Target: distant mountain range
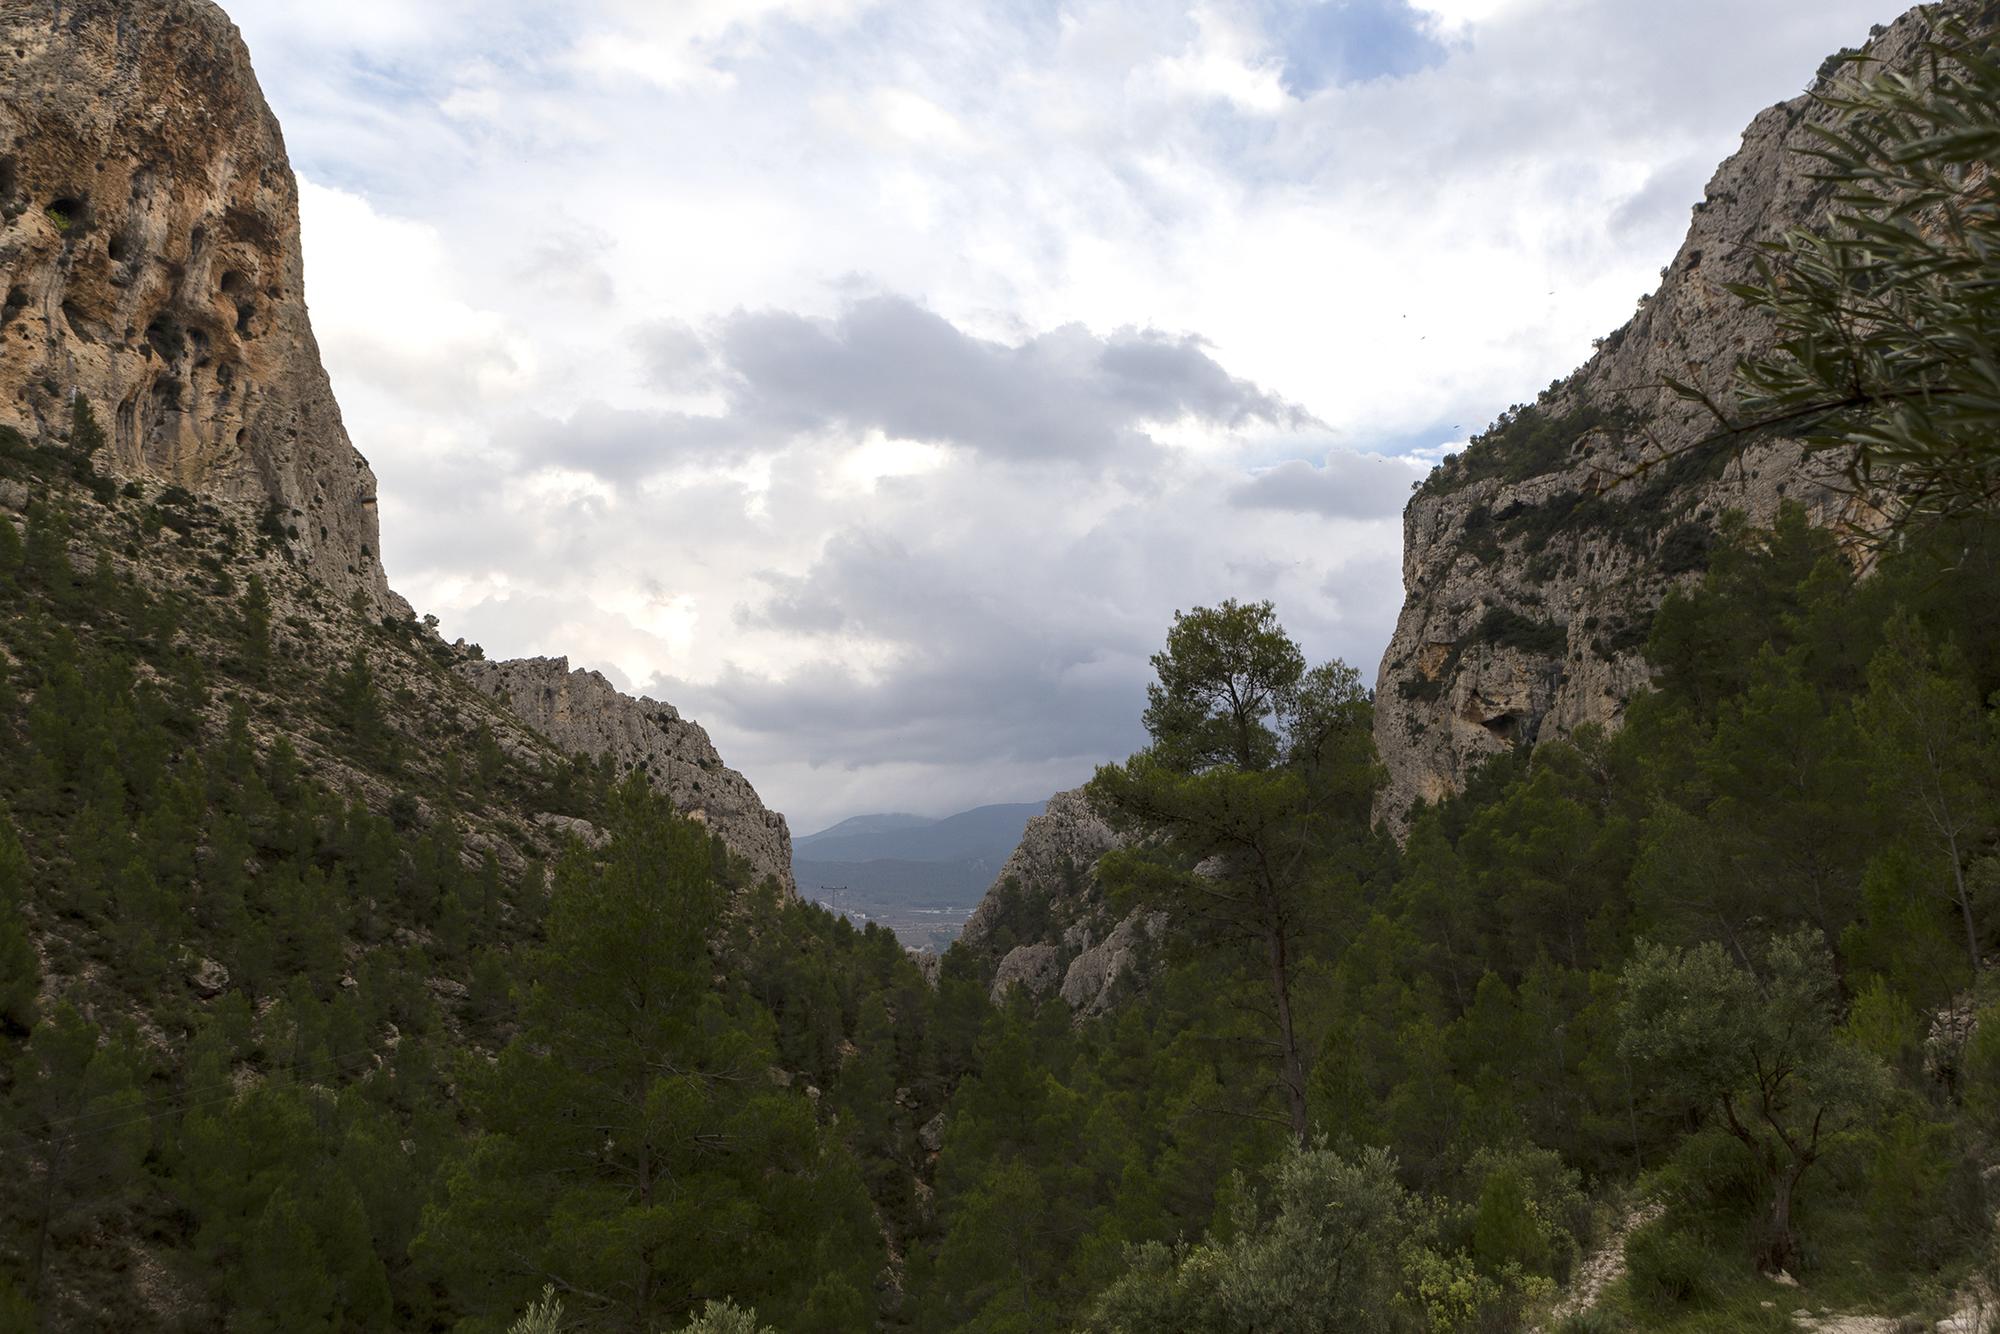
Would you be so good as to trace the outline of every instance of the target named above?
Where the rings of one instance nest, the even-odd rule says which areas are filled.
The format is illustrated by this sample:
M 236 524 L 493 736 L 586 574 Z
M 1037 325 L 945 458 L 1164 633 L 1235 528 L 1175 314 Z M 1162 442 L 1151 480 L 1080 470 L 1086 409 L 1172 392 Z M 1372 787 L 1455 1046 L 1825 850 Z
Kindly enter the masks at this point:
M 914 905 L 970 908 L 976 904 L 1019 842 L 1027 821 L 1042 812 L 1046 802 L 988 805 L 940 819 L 892 813 L 855 816 L 820 832 L 793 840 L 794 873 L 803 898 L 831 900 L 837 888 L 844 905 L 872 912 L 885 907 Z

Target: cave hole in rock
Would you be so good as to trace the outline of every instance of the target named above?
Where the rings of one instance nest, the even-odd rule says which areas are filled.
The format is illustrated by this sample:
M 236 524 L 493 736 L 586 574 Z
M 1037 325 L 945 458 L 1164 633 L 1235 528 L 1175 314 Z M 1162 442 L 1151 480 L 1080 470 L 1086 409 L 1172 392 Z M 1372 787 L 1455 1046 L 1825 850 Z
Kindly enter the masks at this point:
M 18 171 L 15 159 L 10 155 L 0 157 L 0 206 L 11 202 L 18 191 Z
M 145 335 L 147 346 L 169 364 L 178 361 L 186 349 L 186 334 L 177 323 L 170 318 L 163 316 L 152 321 L 146 328 Z
M 1520 715 L 1509 713 L 1483 721 L 1480 725 L 1491 735 L 1501 742 L 1511 745 L 1517 740 L 1521 730 L 1521 721 Z
M 192 230 L 190 234 L 190 255 L 199 254 L 206 240 L 206 227 L 198 224 Z
M 30 299 L 24 287 L 16 285 L 9 289 L 4 304 L 0 304 L 0 328 L 3 328 L 28 306 Z
M 116 443 L 120 456 L 128 458 L 132 456 L 136 440 L 137 398 L 129 398 L 120 403 L 116 411 L 115 424 Z
M 245 301 L 238 304 L 237 311 L 236 331 L 239 336 L 246 337 L 254 336 L 253 324 L 257 311 L 255 302 Z
M 107 244 L 107 256 L 114 263 L 125 263 L 132 258 L 137 248 L 134 237 L 127 231 L 122 230 L 109 237 Z
M 219 279 L 219 290 L 226 296 L 239 301 L 249 294 L 252 286 L 248 278 L 239 270 L 232 269 L 224 272 Z
M 100 322 L 90 319 L 73 300 L 65 300 L 60 308 L 71 333 L 89 346 L 101 341 L 97 334 L 110 332 Z
M 90 212 L 87 199 L 81 196 L 66 196 L 55 198 L 47 205 L 46 214 L 60 235 L 72 235 L 88 230 L 90 223 Z

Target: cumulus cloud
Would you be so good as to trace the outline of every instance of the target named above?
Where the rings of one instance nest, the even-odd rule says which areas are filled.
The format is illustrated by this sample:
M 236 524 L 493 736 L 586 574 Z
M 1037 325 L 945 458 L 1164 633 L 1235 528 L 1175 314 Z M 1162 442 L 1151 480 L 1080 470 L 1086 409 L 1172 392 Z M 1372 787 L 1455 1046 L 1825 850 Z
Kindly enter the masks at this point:
M 1145 426 L 1188 419 L 1227 429 L 1253 423 L 1296 426 L 1309 420 L 1299 409 L 1226 372 L 1195 338 L 1127 328 L 1102 336 L 1074 324 L 1012 344 L 973 337 L 941 316 L 903 297 L 877 296 L 853 303 L 834 319 L 813 320 L 785 310 L 735 314 L 721 323 L 717 343 L 735 409 L 779 429 L 880 431 L 892 437 L 952 444 L 1002 457 L 1087 459 L 1145 442 Z M 665 353 L 670 362 L 686 355 L 669 328 Z

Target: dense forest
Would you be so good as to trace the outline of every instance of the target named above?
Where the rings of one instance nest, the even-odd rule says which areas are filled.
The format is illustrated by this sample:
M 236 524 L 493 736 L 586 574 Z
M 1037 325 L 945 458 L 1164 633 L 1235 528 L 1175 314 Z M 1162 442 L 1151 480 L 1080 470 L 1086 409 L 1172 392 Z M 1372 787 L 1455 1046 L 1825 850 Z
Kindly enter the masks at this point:
M 1627 1276 L 1560 1329 L 1789 1329 L 1798 1304 L 1941 1317 L 1970 1282 L 1998 1280 L 1988 1171 L 2000 1158 L 2000 1001 L 1989 966 L 2000 937 L 2000 302 L 1995 285 L 2000 65 L 1960 48 L 1931 83 L 1876 82 L 1827 156 L 1847 211 L 1828 233 L 1790 237 L 1746 300 L 1779 322 L 1779 350 L 1746 370 L 1707 450 L 1780 425 L 1852 457 L 1854 479 L 1882 504 L 1855 532 L 1725 519 L 1645 630 L 1653 681 L 1618 728 L 1502 754 L 1396 840 L 1377 821 L 1370 696 L 1344 664 L 1310 665 L 1265 602 L 1194 609 L 1164 628 L 1143 753 L 1099 771 L 1089 794 L 1129 842 L 1095 870 L 1106 893 L 1162 922 L 1136 995 L 1083 1023 L 1060 1000 L 989 994 L 991 960 L 954 948 L 930 979 L 885 930 L 852 926 L 763 882 L 635 775 L 508 751 L 472 706 L 446 720 L 415 706 L 410 673 L 446 678 L 454 652 L 417 626 L 335 608 L 337 652 L 266 581 L 283 563 L 283 523 L 248 530 L 186 492 L 105 477 L 93 407 L 79 396 L 67 440 L 0 435 L 0 478 L 29 494 L 20 522 L 0 521 L 0 1143 L 0 1328 L 651 1330 L 1503 1331 L 1540 1318 L 1606 1236 L 1623 1236 Z M 1033 937 L 1035 903 L 1009 903 L 1000 930 Z M 544 853 L 543 816 L 582 831 Z

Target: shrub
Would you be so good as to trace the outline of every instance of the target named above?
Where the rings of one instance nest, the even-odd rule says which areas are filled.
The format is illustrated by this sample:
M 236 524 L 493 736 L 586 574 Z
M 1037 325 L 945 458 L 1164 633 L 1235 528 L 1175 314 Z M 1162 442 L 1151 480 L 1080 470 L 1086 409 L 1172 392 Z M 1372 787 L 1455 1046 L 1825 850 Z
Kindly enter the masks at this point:
M 1704 1305 L 1715 1297 L 1714 1259 L 1693 1235 L 1656 1224 L 1637 1230 L 1627 1242 L 1628 1289 L 1636 1305 L 1649 1309 Z
M 1476 642 L 1483 642 L 1499 647 L 1510 648 L 1545 657 L 1561 657 L 1567 649 L 1567 626 L 1560 623 L 1540 621 L 1505 606 L 1496 606 L 1488 609 L 1469 638 Z

